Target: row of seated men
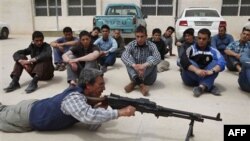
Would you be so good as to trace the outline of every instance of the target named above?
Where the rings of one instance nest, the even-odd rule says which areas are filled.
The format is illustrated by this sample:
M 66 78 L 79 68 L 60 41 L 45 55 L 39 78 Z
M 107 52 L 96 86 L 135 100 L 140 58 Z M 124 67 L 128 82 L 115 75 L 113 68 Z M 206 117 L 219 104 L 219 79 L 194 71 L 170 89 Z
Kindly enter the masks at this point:
M 54 69 L 53 62 L 56 70 L 63 70 L 67 67 L 67 80 L 71 88 L 77 85 L 77 80 L 82 69 L 87 68 L 93 68 L 100 69 L 105 73 L 108 66 L 112 66 L 116 60 L 116 54 L 120 54 L 121 59 L 125 65 L 131 82 L 123 88 L 127 93 L 132 92 L 138 85 L 141 92 L 144 96 L 148 95 L 150 85 L 153 85 L 157 77 L 157 66 L 165 57 L 166 53 L 170 52 L 170 56 L 175 56 L 172 52 L 172 38 L 171 36 L 174 31 L 174 27 L 168 27 L 165 32 L 161 37 L 161 30 L 157 28 L 153 30 L 152 38 L 147 39 L 147 31 L 145 27 L 139 26 L 135 32 L 135 40 L 131 42 L 124 48 L 118 46 L 119 42 L 110 36 L 110 29 L 107 25 L 103 25 L 100 30 L 103 36 L 98 37 L 99 29 L 95 28 L 91 33 L 84 31 L 81 32 L 78 39 L 72 36 L 72 29 L 68 27 L 64 28 L 64 37 L 58 39 L 50 44 L 44 42 L 44 37 L 41 32 L 35 31 L 32 36 L 32 43 L 25 49 L 16 51 L 13 56 L 16 62 L 11 75 L 12 80 L 8 87 L 4 89 L 7 93 L 20 88 L 19 79 L 24 69 L 31 75 L 33 79 L 25 90 L 29 94 L 37 89 L 37 84 L 39 80 L 48 80 L 53 78 Z M 212 43 L 210 43 L 211 32 L 206 28 L 199 30 L 197 40 L 194 39 L 194 30 L 188 29 L 183 33 L 184 41 L 179 43 L 179 59 L 178 63 L 181 68 L 181 77 L 184 83 L 189 86 L 194 86 L 193 91 L 195 97 L 198 97 L 206 91 L 215 95 L 220 95 L 220 90 L 213 84 L 219 73 L 223 71 L 226 64 L 229 70 L 235 70 L 239 71 L 239 84 L 242 90 L 250 92 L 250 72 L 249 68 L 250 56 L 250 47 L 249 43 L 250 35 L 250 29 L 244 27 L 241 34 L 240 40 L 229 43 L 223 52 L 220 48 L 216 49 L 219 45 L 224 43 L 223 39 L 226 34 L 220 37 L 212 37 Z M 220 30 L 226 31 L 226 27 L 220 27 L 218 36 L 220 36 Z M 54 61 L 52 59 L 52 51 L 51 46 L 53 47 Z M 30 54 L 30 60 L 26 57 Z M 222 42 L 218 43 L 219 39 Z

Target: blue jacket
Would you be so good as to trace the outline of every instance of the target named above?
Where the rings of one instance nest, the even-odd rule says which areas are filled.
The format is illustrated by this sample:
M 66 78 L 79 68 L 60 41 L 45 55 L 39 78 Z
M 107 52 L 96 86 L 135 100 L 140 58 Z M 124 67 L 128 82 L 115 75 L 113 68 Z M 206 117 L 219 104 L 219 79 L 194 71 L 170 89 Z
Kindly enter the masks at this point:
M 193 64 L 189 61 L 191 60 L 195 62 L 199 65 L 199 68 L 203 69 L 209 64 L 213 61 L 216 61 L 218 66 L 220 66 L 222 72 L 225 68 L 225 61 L 223 57 L 218 50 L 210 46 L 210 45 L 208 46 L 203 50 L 200 49 L 197 45 L 198 44 L 194 44 L 192 45 L 185 50 L 187 51 L 182 54 L 180 62 L 182 67 L 185 69 L 188 69 L 189 66 Z
M 57 130 L 64 129 L 73 125 L 79 121 L 73 117 L 69 115 L 65 115 L 61 110 L 61 104 L 64 98 L 72 92 L 76 91 L 81 92 L 82 92 L 82 89 L 78 87 L 74 88 L 71 88 L 67 89 L 63 92 L 62 93 L 50 98 L 45 99 L 36 101 L 32 106 L 29 117 L 31 127 L 35 130 L 47 131 L 48 130 Z

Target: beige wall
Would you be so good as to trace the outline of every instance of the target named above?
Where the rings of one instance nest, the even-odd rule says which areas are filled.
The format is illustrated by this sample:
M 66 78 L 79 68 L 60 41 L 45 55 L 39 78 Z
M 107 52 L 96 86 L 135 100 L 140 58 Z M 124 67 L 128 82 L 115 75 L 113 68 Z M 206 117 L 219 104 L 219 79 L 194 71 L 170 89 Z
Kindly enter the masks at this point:
M 31 0 L 0 0 L 0 20 L 9 24 L 11 29 L 11 34 L 13 33 L 17 34 L 24 33 L 29 34 L 33 32 L 33 22 L 32 17 Z
M 29 34 L 33 32 L 33 30 L 50 31 L 57 31 L 56 17 L 54 16 L 50 17 L 46 16 L 47 17 L 36 17 L 32 15 L 34 8 L 33 0 L 0 0 L 0 21 L 6 22 L 10 24 L 11 28 L 11 34 Z M 59 30 L 61 30 L 66 26 L 71 26 L 73 30 L 88 30 L 88 31 L 92 29 L 92 24 L 93 16 L 67 16 L 67 0 L 61 0 L 62 4 L 62 16 L 59 16 Z M 157 27 L 163 31 L 169 26 L 174 26 L 175 10 L 174 6 L 173 16 L 150 16 L 146 19 L 148 27 L 148 34 L 151 35 L 152 29 Z M 221 12 L 221 6 L 222 0 L 179 0 L 178 14 L 180 14 L 182 10 L 186 7 L 195 7 L 199 6 L 208 7 L 212 7 L 217 9 Z M 239 33 L 240 33 L 243 26 L 247 21 L 249 17 L 245 16 L 236 16 L 232 17 L 226 16 L 224 17 L 228 24 L 228 32 L 234 35 L 235 38 L 238 38 Z M 109 3 L 132 3 L 140 5 L 140 0 L 97 0 L 97 15 L 102 15 L 105 8 Z M 173 4 L 175 7 L 176 0 L 174 0 Z

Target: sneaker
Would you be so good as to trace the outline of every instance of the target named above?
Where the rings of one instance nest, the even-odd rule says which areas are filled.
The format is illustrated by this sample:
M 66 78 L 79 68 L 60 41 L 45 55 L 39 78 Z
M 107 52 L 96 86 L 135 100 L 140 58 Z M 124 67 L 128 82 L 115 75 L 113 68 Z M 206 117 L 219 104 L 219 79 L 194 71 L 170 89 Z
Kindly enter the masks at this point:
M 210 93 L 216 96 L 220 96 L 221 94 L 219 93 L 221 93 L 219 89 L 217 88 L 219 87 L 213 86 L 211 90 L 210 89 Z
M 198 97 L 203 93 L 203 89 L 200 87 L 198 86 L 193 88 L 194 97 Z
M 148 86 L 144 84 L 140 84 L 140 90 L 143 95 L 143 96 L 147 96 L 149 91 L 149 87 Z
M 101 66 L 100 69 L 103 73 L 107 72 L 107 66 Z
M 4 88 L 5 93 L 6 92 L 10 92 L 20 88 L 20 84 L 18 82 L 12 81 L 9 85 L 8 87 Z
M 124 90 L 127 92 L 125 93 L 129 93 L 133 91 L 136 85 L 134 82 L 130 82 L 127 86 L 124 87 Z

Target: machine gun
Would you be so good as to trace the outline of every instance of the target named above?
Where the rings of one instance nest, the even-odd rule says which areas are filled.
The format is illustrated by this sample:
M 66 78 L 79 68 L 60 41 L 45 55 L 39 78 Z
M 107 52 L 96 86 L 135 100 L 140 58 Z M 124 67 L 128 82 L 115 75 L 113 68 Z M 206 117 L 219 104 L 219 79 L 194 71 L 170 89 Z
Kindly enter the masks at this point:
M 112 94 L 99 98 L 87 97 L 88 100 L 93 101 L 102 102 L 106 103 L 114 109 L 120 109 L 126 107 L 130 105 L 136 108 L 136 111 L 138 111 L 142 113 L 149 113 L 153 114 L 158 118 L 159 116 L 168 117 L 176 117 L 191 120 L 189 125 L 189 129 L 187 134 L 186 137 L 185 141 L 189 141 L 189 138 L 194 136 L 193 133 L 193 129 L 194 123 L 195 121 L 202 122 L 206 119 L 214 120 L 218 121 L 222 121 L 222 119 L 220 117 L 220 113 L 218 113 L 216 117 L 209 116 L 196 113 L 193 113 L 179 110 L 163 107 L 158 105 L 154 102 L 150 101 L 149 99 L 141 98 L 134 99 L 126 97 L 124 97 L 114 94 L 110 93 Z

